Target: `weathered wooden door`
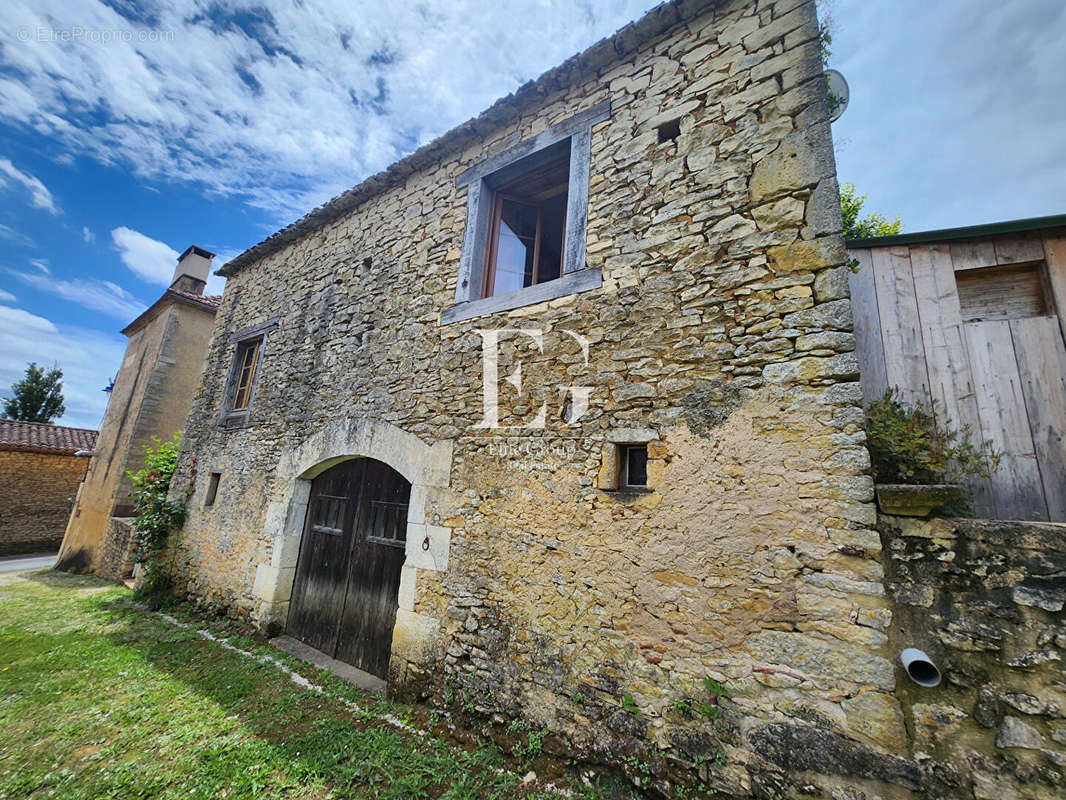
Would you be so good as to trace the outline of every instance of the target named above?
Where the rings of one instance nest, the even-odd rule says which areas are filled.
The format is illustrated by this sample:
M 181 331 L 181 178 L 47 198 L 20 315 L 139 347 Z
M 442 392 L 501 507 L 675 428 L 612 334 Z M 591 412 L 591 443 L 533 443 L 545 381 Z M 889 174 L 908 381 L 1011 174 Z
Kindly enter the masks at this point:
M 387 675 L 401 567 L 403 566 L 410 482 L 385 464 L 367 458 L 340 463 L 313 480 L 287 626 L 290 635 L 327 654 L 384 679 Z

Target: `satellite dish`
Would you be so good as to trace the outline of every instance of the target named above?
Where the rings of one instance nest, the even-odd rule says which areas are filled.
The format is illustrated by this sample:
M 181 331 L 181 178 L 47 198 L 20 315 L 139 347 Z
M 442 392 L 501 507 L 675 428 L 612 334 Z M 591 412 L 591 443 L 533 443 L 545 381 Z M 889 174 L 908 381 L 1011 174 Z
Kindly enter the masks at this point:
M 848 106 L 850 95 L 850 90 L 847 82 L 842 74 L 833 68 L 825 71 L 831 108 L 830 115 L 830 122 L 834 122 L 840 118 Z

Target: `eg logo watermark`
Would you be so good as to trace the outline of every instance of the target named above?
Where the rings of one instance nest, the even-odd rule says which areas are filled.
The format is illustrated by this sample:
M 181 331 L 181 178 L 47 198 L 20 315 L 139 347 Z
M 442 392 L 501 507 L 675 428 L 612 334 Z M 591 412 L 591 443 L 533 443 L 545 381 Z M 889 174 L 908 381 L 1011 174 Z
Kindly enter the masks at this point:
M 530 421 L 520 425 L 500 425 L 499 419 L 499 346 L 501 335 L 515 333 L 532 339 L 540 352 L 544 354 L 544 334 L 539 328 L 505 328 L 501 329 L 480 329 L 476 331 L 482 339 L 483 395 L 483 416 L 475 429 L 495 429 L 512 430 L 545 428 L 548 402 L 544 402 Z M 560 385 L 556 387 L 570 397 L 564 419 L 566 426 L 575 425 L 588 410 L 593 386 Z M 580 334 L 563 328 L 562 333 L 573 339 L 579 345 L 585 366 L 589 365 L 589 340 Z M 512 373 L 503 380 L 514 387 L 518 393 L 522 394 L 522 363 L 518 361 Z

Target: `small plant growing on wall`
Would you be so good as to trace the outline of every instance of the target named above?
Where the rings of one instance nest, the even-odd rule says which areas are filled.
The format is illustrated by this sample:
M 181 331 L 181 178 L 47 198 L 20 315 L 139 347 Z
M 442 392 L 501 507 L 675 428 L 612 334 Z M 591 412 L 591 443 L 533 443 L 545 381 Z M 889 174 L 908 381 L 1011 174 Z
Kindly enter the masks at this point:
M 144 466 L 135 472 L 127 472 L 134 485 L 133 495 L 136 517 L 133 524 L 137 547 L 135 559 L 146 572 L 138 590 L 138 597 L 145 600 L 154 607 L 158 607 L 170 593 L 171 579 L 165 561 L 166 547 L 169 534 L 184 522 L 185 512 L 182 504 L 168 500 L 168 492 L 177 461 L 180 433 L 166 441 L 154 438 L 155 446 L 146 446 Z
M 705 676 L 703 680 L 703 684 L 706 691 L 716 698 L 721 697 L 729 697 L 730 695 L 728 688 L 710 676 Z
M 867 407 L 865 427 L 875 481 L 881 484 L 910 484 L 929 485 L 946 483 L 970 475 L 988 477 L 998 464 L 1000 456 L 990 443 L 972 444 L 969 426 L 953 430 L 937 418 L 935 402 L 931 411 L 918 405 L 908 406 L 900 401 L 897 390 L 893 389 Z

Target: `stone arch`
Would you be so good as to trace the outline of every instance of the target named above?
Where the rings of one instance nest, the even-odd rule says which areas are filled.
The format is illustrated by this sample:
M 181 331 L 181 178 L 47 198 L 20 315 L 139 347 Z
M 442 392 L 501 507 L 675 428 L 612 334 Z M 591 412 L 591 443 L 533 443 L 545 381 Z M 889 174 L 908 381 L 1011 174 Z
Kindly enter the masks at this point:
M 393 664 L 389 675 L 404 673 L 406 663 L 423 663 L 436 638 L 440 621 L 414 612 L 415 584 L 419 569 L 442 571 L 447 570 L 451 530 L 426 520 L 427 501 L 439 499 L 448 489 L 452 458 L 452 443 L 446 440 L 429 445 L 416 436 L 384 421 L 361 418 L 342 418 L 333 421 L 281 456 L 274 473 L 274 492 L 265 515 L 265 536 L 271 544 L 269 556 L 256 564 L 253 592 L 257 605 L 254 618 L 261 627 L 283 627 L 286 621 L 309 498 L 312 479 L 341 461 L 362 457 L 377 459 L 393 468 L 411 482 L 405 564 L 401 572 L 399 603 L 393 642 Z

